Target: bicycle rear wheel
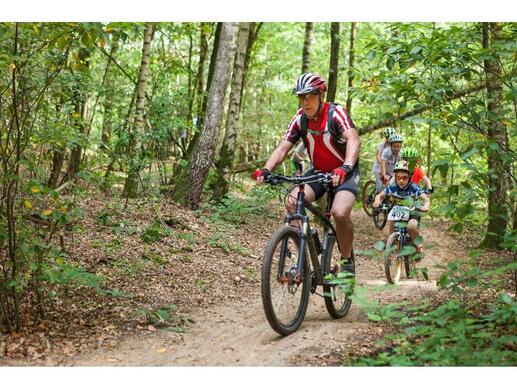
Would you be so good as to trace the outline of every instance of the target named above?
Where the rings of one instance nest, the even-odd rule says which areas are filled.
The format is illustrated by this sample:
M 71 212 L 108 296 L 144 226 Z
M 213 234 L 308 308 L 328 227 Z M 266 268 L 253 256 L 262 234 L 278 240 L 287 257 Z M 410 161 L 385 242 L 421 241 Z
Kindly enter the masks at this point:
M 384 253 L 384 262 L 385 272 L 388 283 L 393 284 L 397 283 L 400 278 L 402 270 L 402 263 L 403 259 L 399 257 L 400 249 L 400 244 L 397 233 L 392 233 L 389 237 L 387 241 Z
M 363 208 L 366 214 L 370 217 L 373 215 L 373 208 L 372 206 L 375 194 L 376 187 L 375 186 L 375 181 L 371 180 L 369 180 L 364 184 L 362 194 L 362 200 Z
M 327 253 L 322 258 L 322 271 L 325 276 L 323 288 L 325 304 L 330 316 L 336 319 L 342 318 L 348 314 L 352 300 L 347 296 L 353 292 L 353 284 L 348 284 L 347 279 L 341 271 L 341 266 L 340 261 L 341 255 L 338 249 L 334 249 L 336 245 L 335 242 L 335 236 L 330 235 L 329 238 Z M 352 256 L 355 261 L 355 259 L 352 250 Z
M 265 250 L 261 276 L 261 289 L 263 306 L 267 320 L 273 329 L 280 334 L 287 335 L 296 331 L 301 324 L 307 310 L 310 286 L 310 273 L 307 252 L 299 279 L 296 278 L 296 267 L 300 251 L 300 236 L 297 228 L 290 226 L 283 226 L 276 231 L 271 238 Z
M 373 222 L 377 229 L 382 230 L 386 224 L 387 222 L 388 210 L 380 209 L 378 210 L 374 210 L 373 213 Z

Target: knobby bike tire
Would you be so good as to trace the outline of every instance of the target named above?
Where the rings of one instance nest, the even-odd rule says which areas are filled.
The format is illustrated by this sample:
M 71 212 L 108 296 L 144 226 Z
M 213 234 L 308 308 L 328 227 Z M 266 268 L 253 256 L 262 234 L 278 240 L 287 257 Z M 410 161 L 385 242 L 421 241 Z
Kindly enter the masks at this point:
M 367 201 L 368 197 L 371 193 L 375 194 L 375 181 L 371 180 L 369 180 L 364 184 L 362 194 L 362 200 L 363 208 L 366 214 L 371 218 L 373 214 L 372 209 L 372 204 L 368 204 Z
M 397 233 L 393 232 L 389 237 L 387 241 L 384 253 L 384 262 L 385 272 L 388 283 L 392 284 L 396 284 L 399 280 L 401 275 L 402 269 L 402 259 L 398 257 L 400 250 L 399 242 L 397 238 L 398 237 Z
M 406 256 L 402 259 L 404 259 L 404 263 L 406 275 L 409 280 L 412 276 L 412 271 L 416 268 L 414 260 L 410 256 Z
M 381 230 L 386 226 L 389 210 L 382 210 L 380 211 L 374 211 L 372 216 L 374 224 L 375 225 L 377 229 Z
M 339 319 L 344 317 L 348 314 L 352 301 L 339 286 L 339 278 L 337 278 L 336 285 L 328 284 L 329 279 L 325 279 L 325 282 L 323 286 L 324 299 L 327 310 L 332 318 Z M 331 273 L 332 257 L 335 245 L 335 236 L 331 241 L 328 252 L 322 259 L 322 271 L 324 275 Z
M 261 273 L 261 290 L 263 306 L 266 317 L 271 327 L 277 332 L 282 335 L 289 335 L 298 329 L 304 319 L 308 304 L 310 287 L 310 270 L 308 261 L 307 250 L 303 266 L 300 285 L 297 286 L 295 292 L 291 293 L 287 284 L 282 285 L 276 278 L 276 273 L 284 273 L 290 264 L 284 261 L 284 268 L 280 269 L 275 254 L 278 250 L 278 256 L 280 256 L 281 242 L 286 239 L 288 243 L 290 239 L 299 252 L 300 238 L 298 229 L 291 226 L 283 226 L 274 232 L 265 250 Z M 292 319 L 287 318 L 285 323 L 280 314 L 278 301 L 272 299 L 278 295 L 272 295 L 272 285 L 279 289 L 281 295 L 286 294 L 286 296 L 297 294 L 295 300 L 299 297 L 299 301 L 295 307 L 296 311 Z

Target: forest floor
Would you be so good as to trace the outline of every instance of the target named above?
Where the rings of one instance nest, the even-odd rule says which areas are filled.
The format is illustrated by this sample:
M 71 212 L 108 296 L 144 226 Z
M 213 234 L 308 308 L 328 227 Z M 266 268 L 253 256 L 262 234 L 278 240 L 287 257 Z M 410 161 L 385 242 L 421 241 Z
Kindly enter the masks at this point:
M 271 329 L 264 315 L 260 293 L 260 270 L 263 250 L 271 234 L 282 223 L 283 211 L 281 205 L 272 203 L 269 214 L 246 214 L 246 223 L 233 225 L 221 219 L 221 214 L 210 210 L 192 212 L 169 201 L 134 201 L 124 210 L 112 200 L 98 196 L 80 201 L 85 215 L 76 231 L 65 236 L 65 241 L 70 257 L 103 280 L 101 293 L 87 286 L 62 285 L 45 319 L 19 333 L 0 337 L 0 365 L 141 366 L 238 366 L 341 365 L 347 354 L 360 355 L 370 353 L 376 341 L 390 328 L 384 324 L 369 320 L 365 311 L 354 303 L 345 319 L 335 320 L 328 315 L 321 297 L 312 294 L 305 319 L 298 331 L 287 337 L 280 336 Z M 419 265 L 429 268 L 429 280 L 401 278 L 400 284 L 387 288 L 381 256 L 356 255 L 357 286 L 365 291 L 363 297 L 382 305 L 403 301 L 416 302 L 422 297 L 434 298 L 438 293 L 436 282 L 440 272 L 436 266 L 467 255 L 470 242 L 459 235 L 447 231 L 442 222 L 424 217 L 422 230 L 427 248 L 425 260 Z M 385 237 L 386 230 L 378 231 L 362 210 L 354 210 L 355 250 L 372 250 L 375 243 Z

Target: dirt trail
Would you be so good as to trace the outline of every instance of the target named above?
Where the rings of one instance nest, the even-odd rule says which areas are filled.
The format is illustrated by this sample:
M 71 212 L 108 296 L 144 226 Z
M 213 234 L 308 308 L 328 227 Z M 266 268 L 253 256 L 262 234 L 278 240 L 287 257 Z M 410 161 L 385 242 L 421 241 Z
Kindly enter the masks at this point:
M 323 298 L 312 294 L 304 322 L 297 332 L 287 337 L 281 337 L 272 330 L 266 320 L 263 312 L 259 286 L 252 291 L 230 303 L 215 305 L 196 310 L 192 316 L 195 322 L 185 335 L 158 330 L 152 335 L 136 335 L 125 339 L 115 349 L 101 349 L 70 360 L 65 364 L 87 366 L 101 365 L 192 366 L 245 366 L 265 365 L 270 366 L 305 365 L 319 359 L 333 359 L 327 355 L 335 355 L 334 360 L 339 360 L 339 350 L 346 346 L 362 346 L 363 340 L 371 334 L 382 332 L 382 328 L 369 321 L 364 311 L 353 304 L 348 315 L 340 320 L 332 320 L 325 309 Z M 445 262 L 456 255 L 454 240 L 447 235 L 445 228 L 428 225 L 424 230 L 426 245 L 433 245 L 427 252 L 423 265 L 429 269 L 430 281 L 402 279 L 399 285 L 390 289 L 378 290 L 378 286 L 386 284 L 382 263 L 378 258 L 357 256 L 357 283 L 367 289 L 367 298 L 383 303 L 414 299 L 420 296 L 436 293 L 436 281 L 439 270 L 434 265 Z M 370 249 L 373 243 L 385 234 L 376 230 L 368 217 L 362 212 L 356 211 L 353 216 L 356 227 L 356 248 L 366 247 Z

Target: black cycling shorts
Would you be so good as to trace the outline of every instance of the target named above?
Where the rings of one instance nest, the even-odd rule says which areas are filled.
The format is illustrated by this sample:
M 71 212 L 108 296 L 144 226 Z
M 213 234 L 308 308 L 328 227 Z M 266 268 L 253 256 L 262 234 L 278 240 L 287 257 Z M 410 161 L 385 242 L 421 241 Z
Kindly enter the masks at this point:
M 359 186 L 360 173 L 358 163 L 354 168 L 351 173 L 346 176 L 346 180 L 334 189 L 334 193 L 341 191 L 349 191 L 357 198 Z M 315 200 L 319 199 L 325 194 L 325 190 L 322 183 L 313 182 L 308 184 L 315 193 Z M 310 169 L 304 176 L 314 175 L 314 170 Z

